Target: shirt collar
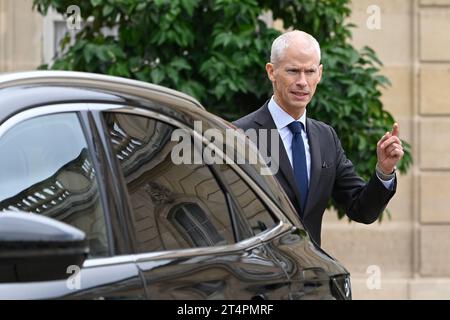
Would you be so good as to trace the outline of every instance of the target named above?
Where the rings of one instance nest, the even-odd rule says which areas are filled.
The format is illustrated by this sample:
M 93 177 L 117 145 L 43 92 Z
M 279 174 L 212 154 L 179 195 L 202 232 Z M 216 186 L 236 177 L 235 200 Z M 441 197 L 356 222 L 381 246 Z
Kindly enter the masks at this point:
M 302 123 L 306 133 L 306 109 L 302 116 L 297 120 L 295 119 L 280 107 L 275 101 L 273 96 L 272 96 L 268 104 L 268 108 L 278 130 L 282 129 L 287 126 L 292 122 L 294 121 L 298 121 Z

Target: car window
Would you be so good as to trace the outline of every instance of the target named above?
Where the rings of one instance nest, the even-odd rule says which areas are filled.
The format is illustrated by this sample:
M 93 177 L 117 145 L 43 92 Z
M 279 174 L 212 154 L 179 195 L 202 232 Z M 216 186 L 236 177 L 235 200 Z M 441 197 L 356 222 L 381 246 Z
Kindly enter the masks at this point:
M 242 178 L 238 176 L 234 170 L 227 164 L 219 164 L 214 167 L 220 172 L 220 177 L 224 180 L 224 184 L 232 195 L 235 204 L 236 210 L 234 210 L 241 229 L 240 235 L 254 236 L 266 230 L 273 228 L 279 221 L 266 207 L 256 194 Z M 249 228 L 251 230 L 249 234 L 245 232 L 245 228 Z
M 0 149 L 3 156 L 0 159 L 0 210 L 9 210 L 31 212 L 44 215 L 69 224 L 85 232 L 90 245 L 90 257 L 108 256 L 108 245 L 104 214 L 100 200 L 92 159 L 77 115 L 73 113 L 65 113 L 38 117 L 23 121 L 14 126 L 0 138 Z
M 147 252 L 224 245 L 234 243 L 234 237 L 225 195 L 208 165 L 202 163 L 186 163 L 176 164 L 171 157 L 172 150 L 178 142 L 170 140 L 175 127 L 160 121 L 141 116 L 119 113 L 105 113 L 104 117 L 113 150 L 124 178 L 132 211 L 138 252 Z M 192 145 L 192 157 L 201 157 Z

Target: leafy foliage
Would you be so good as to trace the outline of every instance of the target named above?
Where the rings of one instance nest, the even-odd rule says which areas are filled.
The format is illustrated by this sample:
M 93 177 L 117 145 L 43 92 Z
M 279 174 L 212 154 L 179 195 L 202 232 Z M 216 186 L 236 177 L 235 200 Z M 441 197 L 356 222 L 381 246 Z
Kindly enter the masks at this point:
M 262 13 L 271 10 L 275 19 L 282 19 L 284 28 L 300 29 L 314 35 L 321 45 L 324 70 L 322 81 L 308 109 L 308 115 L 326 122 L 335 128 L 350 159 L 354 160 L 357 172 L 367 180 L 373 172 L 376 162 L 376 144 L 383 134 L 392 128 L 394 120 L 391 114 L 382 108 L 380 88 L 390 84 L 387 78 L 379 74 L 382 64 L 373 50 L 367 46 L 358 51 L 349 43 L 352 25 L 346 22 L 351 13 L 348 0 L 129 0 L 86 0 L 82 1 L 66 0 L 34 0 L 34 7 L 44 15 L 50 6 L 63 15 L 69 6 L 75 4 L 80 6 L 82 18 L 93 17 L 92 22 L 86 22 L 77 34 L 75 43 L 70 45 L 70 34 L 66 35 L 61 44 L 64 53 L 55 59 L 51 69 L 76 70 L 121 76 L 159 84 L 179 90 L 194 96 L 206 106 L 208 110 L 232 121 L 258 108 L 271 94 L 271 84 L 266 75 L 264 67 L 269 58 L 271 43 L 281 32 L 268 26 L 260 18 Z M 404 141 L 405 155 L 398 167 L 401 173 L 405 173 L 412 162 L 409 144 Z M 116 28 L 118 35 L 105 35 L 104 28 Z M 338 214 L 341 218 L 345 213 L 338 208 Z

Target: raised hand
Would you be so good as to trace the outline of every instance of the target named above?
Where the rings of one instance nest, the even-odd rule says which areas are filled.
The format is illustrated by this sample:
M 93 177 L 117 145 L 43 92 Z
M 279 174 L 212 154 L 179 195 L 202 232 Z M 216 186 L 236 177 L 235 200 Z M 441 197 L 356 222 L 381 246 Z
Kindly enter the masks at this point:
M 394 170 L 399 160 L 403 157 L 404 153 L 401 140 L 399 138 L 399 127 L 398 123 L 394 123 L 392 132 L 388 132 L 381 138 L 377 144 L 377 152 L 378 164 L 383 173 L 387 174 L 391 174 Z

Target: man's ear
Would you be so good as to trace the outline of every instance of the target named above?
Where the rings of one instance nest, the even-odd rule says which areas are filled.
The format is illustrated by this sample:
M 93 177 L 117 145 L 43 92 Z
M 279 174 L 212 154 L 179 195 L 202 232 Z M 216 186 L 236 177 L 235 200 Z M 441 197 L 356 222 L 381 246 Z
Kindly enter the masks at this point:
M 323 69 L 323 64 L 320 64 L 319 67 L 319 78 L 318 83 L 321 81 Z
M 266 71 L 269 79 L 273 82 L 275 78 L 274 75 L 274 69 L 275 69 L 273 64 L 271 63 L 266 63 Z

